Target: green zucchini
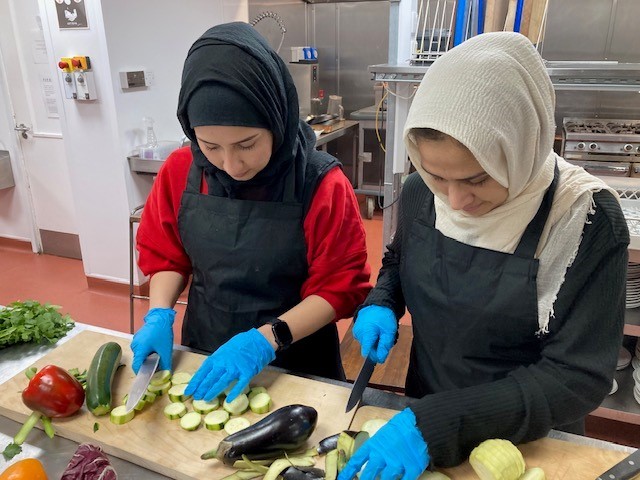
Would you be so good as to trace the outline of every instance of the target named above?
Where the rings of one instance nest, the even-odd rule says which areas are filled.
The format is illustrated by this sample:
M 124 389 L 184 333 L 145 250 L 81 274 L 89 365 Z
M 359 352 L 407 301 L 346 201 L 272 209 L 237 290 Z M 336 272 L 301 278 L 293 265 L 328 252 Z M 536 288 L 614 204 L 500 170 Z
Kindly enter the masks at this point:
M 115 373 L 119 366 L 122 353 L 121 346 L 117 343 L 113 342 L 109 342 L 102 345 L 95 354 L 87 372 L 86 387 L 86 404 L 88 409 L 93 415 L 98 416 L 104 415 L 110 412 L 112 408 L 112 386 Z

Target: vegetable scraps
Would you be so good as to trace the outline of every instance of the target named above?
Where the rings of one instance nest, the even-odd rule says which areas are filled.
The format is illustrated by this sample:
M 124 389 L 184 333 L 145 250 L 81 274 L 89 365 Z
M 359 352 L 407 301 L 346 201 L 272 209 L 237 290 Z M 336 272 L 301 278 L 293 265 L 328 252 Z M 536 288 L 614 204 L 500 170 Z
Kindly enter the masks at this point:
M 84 389 L 75 377 L 62 368 L 54 365 L 48 365 L 35 373 L 22 393 L 23 403 L 34 411 L 14 438 L 13 443 L 9 444 L 3 452 L 4 459 L 9 460 L 22 451 L 21 446 L 29 433 L 39 420 L 42 420 L 45 432 L 48 436 L 53 437 L 54 431 L 50 419 L 70 416 L 77 412 L 83 405 L 85 397 Z
M 0 310 L 0 349 L 14 344 L 32 342 L 38 343 L 43 342 L 53 343 L 65 336 L 67 332 L 73 328 L 74 323 L 69 315 L 62 315 L 57 311 L 62 307 L 48 304 L 44 304 L 31 300 L 23 302 L 14 302 Z

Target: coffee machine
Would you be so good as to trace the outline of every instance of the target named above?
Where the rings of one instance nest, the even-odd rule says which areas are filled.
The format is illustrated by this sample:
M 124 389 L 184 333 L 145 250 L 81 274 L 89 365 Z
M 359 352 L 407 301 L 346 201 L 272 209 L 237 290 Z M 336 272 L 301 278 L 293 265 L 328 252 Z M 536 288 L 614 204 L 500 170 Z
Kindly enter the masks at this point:
M 312 99 L 319 97 L 319 78 L 318 63 L 289 62 L 287 65 L 292 76 L 297 91 L 300 111 L 300 118 L 305 118 L 312 113 Z

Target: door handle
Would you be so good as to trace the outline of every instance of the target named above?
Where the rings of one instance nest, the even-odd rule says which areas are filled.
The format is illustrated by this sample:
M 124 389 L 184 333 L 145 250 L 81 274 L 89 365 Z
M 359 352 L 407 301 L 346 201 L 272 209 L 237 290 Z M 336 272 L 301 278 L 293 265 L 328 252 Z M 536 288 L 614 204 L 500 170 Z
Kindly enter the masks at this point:
M 20 132 L 23 138 L 27 140 L 28 136 L 27 132 L 31 131 L 31 128 L 22 123 L 20 124 L 15 126 L 14 129 L 15 131 Z

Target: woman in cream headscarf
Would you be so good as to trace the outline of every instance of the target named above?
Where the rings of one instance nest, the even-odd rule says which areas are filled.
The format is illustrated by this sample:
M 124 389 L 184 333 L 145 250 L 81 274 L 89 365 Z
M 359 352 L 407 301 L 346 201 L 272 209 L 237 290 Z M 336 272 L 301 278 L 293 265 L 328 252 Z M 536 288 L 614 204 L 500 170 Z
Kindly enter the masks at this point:
M 363 445 L 339 479 L 349 479 L 368 461 L 361 479 L 416 478 L 431 460 L 437 466 L 451 466 L 463 462 L 473 448 L 487 438 L 504 438 L 518 444 L 540 438 L 553 428 L 580 432 L 584 416 L 597 407 L 610 390 L 623 330 L 628 231 L 615 193 L 598 179 L 558 157 L 552 150 L 555 130 L 553 87 L 540 56 L 525 36 L 504 32 L 476 36 L 445 54 L 429 68 L 413 100 L 403 136 L 416 173 L 409 176 L 402 190 L 399 226 L 385 258 L 377 284 L 359 311 L 353 332 L 366 356 L 383 363 L 391 347 L 405 306 L 411 313 L 414 337 L 405 393 L 418 399 Z

